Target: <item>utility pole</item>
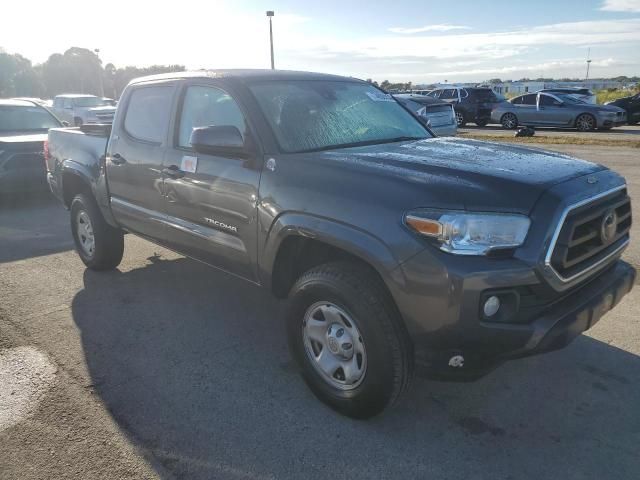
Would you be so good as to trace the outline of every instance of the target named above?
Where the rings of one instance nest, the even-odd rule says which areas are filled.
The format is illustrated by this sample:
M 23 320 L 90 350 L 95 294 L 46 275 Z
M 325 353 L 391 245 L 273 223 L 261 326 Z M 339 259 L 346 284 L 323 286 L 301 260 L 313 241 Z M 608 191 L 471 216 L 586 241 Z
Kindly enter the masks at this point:
M 274 11 L 266 11 L 267 18 L 268 16 L 269 18 L 269 23 L 270 41 L 271 63 L 271 70 L 275 69 L 274 64 L 274 54 L 273 39 L 272 18 L 274 15 Z
M 101 97 L 104 97 L 105 93 L 104 92 L 104 87 L 103 72 L 102 63 L 99 58 L 100 49 L 96 48 L 95 50 L 94 48 L 94 52 L 98 58 L 100 63 L 99 79 L 100 81 L 100 89 Z
M 589 78 L 589 74 L 590 64 L 592 60 L 590 58 L 590 49 L 589 47 L 586 63 L 587 63 L 586 76 L 585 80 L 588 80 Z

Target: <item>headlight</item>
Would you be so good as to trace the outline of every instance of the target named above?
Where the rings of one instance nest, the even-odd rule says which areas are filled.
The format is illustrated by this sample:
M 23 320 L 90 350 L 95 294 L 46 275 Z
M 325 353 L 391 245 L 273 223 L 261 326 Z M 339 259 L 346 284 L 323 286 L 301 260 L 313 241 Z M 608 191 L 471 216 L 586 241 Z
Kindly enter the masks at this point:
M 530 225 L 530 219 L 524 215 L 484 213 L 450 212 L 436 211 L 414 211 L 406 215 L 405 222 L 410 228 L 423 235 L 436 239 L 440 244 L 440 249 L 453 254 L 464 255 L 484 255 L 492 250 L 499 249 L 515 248 L 523 244 Z

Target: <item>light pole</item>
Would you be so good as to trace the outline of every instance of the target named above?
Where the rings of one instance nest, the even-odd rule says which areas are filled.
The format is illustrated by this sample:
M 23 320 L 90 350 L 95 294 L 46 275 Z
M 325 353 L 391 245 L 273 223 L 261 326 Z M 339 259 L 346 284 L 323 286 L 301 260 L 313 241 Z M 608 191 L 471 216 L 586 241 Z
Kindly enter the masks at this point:
M 99 57 L 100 49 L 97 48 L 93 50 L 98 58 L 100 65 L 99 75 L 100 85 L 101 95 L 103 98 L 105 94 L 104 91 L 104 87 L 103 72 L 102 63 Z
M 589 78 L 589 74 L 590 64 L 592 60 L 590 58 L 590 48 L 589 48 L 586 62 L 587 64 L 586 76 L 585 80 L 588 80 Z
M 266 11 L 267 18 L 268 16 L 269 18 L 269 23 L 270 41 L 271 63 L 271 69 L 275 69 L 274 64 L 274 58 L 273 39 L 272 18 L 274 15 L 274 11 Z

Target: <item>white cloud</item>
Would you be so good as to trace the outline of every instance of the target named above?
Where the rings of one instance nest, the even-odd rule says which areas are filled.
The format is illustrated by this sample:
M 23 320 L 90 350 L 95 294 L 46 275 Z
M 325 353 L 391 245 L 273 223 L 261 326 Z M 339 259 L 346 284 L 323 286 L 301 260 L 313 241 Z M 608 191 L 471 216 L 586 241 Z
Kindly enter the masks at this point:
M 427 32 L 445 32 L 455 30 L 467 30 L 471 29 L 471 27 L 459 25 L 443 24 L 435 24 L 431 25 L 427 25 L 420 27 L 413 28 L 397 27 L 393 27 L 388 29 L 391 33 L 407 34 L 411 34 Z
M 637 13 L 640 12 L 640 0 L 604 0 L 600 10 L 606 11 L 619 12 L 633 12 Z

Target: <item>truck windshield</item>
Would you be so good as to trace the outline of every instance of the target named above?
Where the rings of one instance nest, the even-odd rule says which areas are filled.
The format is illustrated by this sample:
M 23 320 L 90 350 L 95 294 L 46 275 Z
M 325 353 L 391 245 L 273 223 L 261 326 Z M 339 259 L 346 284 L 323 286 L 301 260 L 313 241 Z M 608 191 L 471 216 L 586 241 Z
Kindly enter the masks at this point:
M 422 124 L 395 101 L 392 96 L 364 83 L 337 81 L 293 80 L 290 81 L 264 82 L 253 84 L 250 88 L 262 110 L 276 137 L 282 150 L 289 153 L 322 150 L 372 144 L 387 143 L 405 140 L 429 138 L 432 136 Z
M 42 131 L 51 128 L 56 128 L 61 126 L 60 122 L 52 115 L 44 109 L 39 107 L 5 105 L 0 107 L 0 132 Z

